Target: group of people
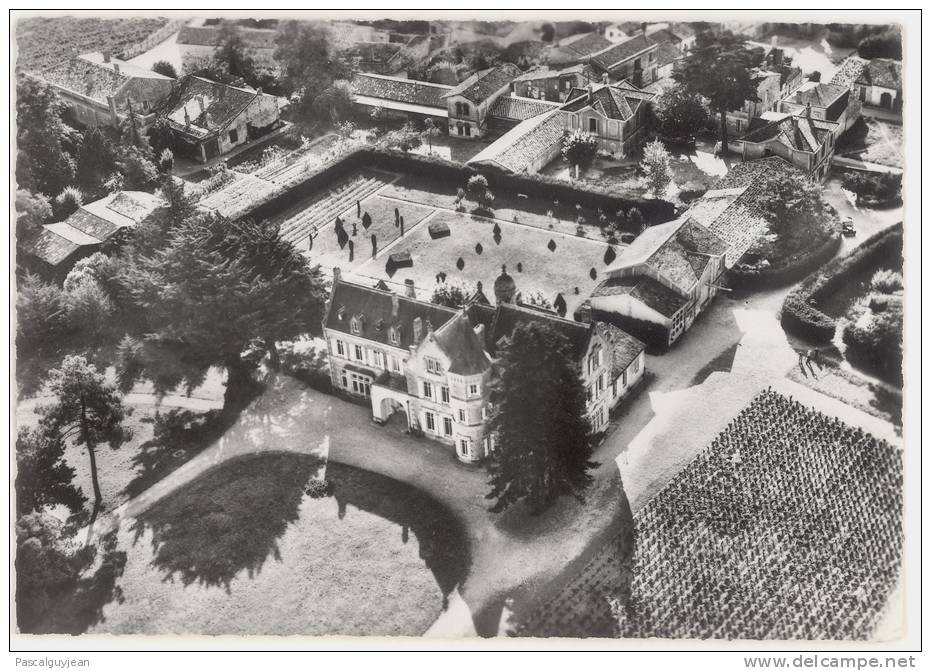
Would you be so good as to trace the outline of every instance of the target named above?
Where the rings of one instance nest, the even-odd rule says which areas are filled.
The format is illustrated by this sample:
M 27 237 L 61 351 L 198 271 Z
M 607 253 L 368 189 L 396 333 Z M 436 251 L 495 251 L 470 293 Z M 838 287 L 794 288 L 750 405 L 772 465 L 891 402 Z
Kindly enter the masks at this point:
M 799 350 L 798 355 L 799 359 L 798 364 L 803 374 L 805 373 L 806 365 L 812 376 L 816 375 L 813 365 L 817 365 L 819 372 L 824 368 L 821 351 L 818 349 L 808 349 L 807 351 Z
M 902 520 L 902 458 L 895 446 L 769 389 L 762 392 L 709 446 L 636 516 L 636 541 L 631 599 L 622 622 L 622 635 L 643 637 L 859 639 L 869 637 L 899 576 L 903 543 Z

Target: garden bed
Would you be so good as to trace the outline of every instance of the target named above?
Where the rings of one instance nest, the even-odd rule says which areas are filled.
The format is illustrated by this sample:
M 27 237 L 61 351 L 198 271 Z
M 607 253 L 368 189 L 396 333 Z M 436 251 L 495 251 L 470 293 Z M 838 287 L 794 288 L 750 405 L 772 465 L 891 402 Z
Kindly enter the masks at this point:
M 869 238 L 849 255 L 836 259 L 820 270 L 810 275 L 786 297 L 782 307 L 781 323 L 786 330 L 796 335 L 817 342 L 829 342 L 834 336 L 837 325 L 836 319 L 820 310 L 821 303 L 850 283 L 855 282 L 857 277 L 870 275 L 890 259 L 901 259 L 902 249 L 902 225 L 897 224 Z

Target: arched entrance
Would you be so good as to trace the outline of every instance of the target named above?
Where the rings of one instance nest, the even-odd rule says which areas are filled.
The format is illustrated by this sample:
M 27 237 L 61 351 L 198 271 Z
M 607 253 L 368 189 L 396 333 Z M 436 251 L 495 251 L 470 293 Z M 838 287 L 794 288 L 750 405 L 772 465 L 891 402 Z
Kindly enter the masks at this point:
M 885 92 L 881 94 L 880 101 L 880 106 L 885 109 L 892 109 L 892 96 L 889 92 Z
M 395 398 L 387 397 L 380 401 L 380 416 L 382 425 L 395 425 L 406 432 L 409 426 L 406 408 L 402 402 Z

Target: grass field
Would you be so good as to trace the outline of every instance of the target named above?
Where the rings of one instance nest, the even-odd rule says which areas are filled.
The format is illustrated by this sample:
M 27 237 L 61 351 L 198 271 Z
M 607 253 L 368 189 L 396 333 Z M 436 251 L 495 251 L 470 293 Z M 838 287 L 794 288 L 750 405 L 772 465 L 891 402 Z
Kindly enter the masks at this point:
M 314 457 L 289 453 L 272 453 L 236 459 L 210 471 L 145 512 L 120 538 L 120 546 L 127 554 L 126 566 L 118 583 L 123 599 L 104 606 L 102 620 L 91 633 L 289 635 L 422 635 L 441 612 L 445 598 L 468 570 L 469 553 L 458 524 L 443 507 L 419 491 L 397 481 L 337 463 L 328 463 L 326 477 L 333 487 L 332 497 L 312 498 L 303 491 L 320 464 Z
M 168 23 L 168 19 L 159 17 L 137 18 L 107 18 L 65 17 L 30 17 L 18 20 L 15 30 L 18 52 L 16 66 L 19 71 L 40 71 L 57 64 L 74 48 L 78 54 L 108 50 L 116 54 L 127 47 L 142 41 Z
M 569 313 L 588 296 L 602 277 L 605 253 L 609 248 L 606 243 L 572 236 L 556 235 L 531 226 L 499 222 L 501 233 L 499 241 L 495 241 L 494 222 L 460 213 L 439 211 L 429 222 L 445 222 L 450 230 L 450 236 L 432 239 L 426 225 L 421 225 L 390 248 L 389 253 L 405 251 L 411 254 L 413 267 L 397 269 L 392 275 L 386 267 L 387 254 L 366 262 L 356 272 L 400 285 L 407 279 L 413 279 L 417 288 L 424 289 L 434 286 L 437 273 L 445 273 L 448 280 L 461 281 L 472 287 L 480 280 L 489 290 L 505 264 L 525 296 L 538 291 L 552 302 L 559 292 L 565 297 Z M 549 241 L 556 243 L 555 252 L 548 248 Z M 461 271 L 456 264 L 461 257 L 463 264 Z M 589 275 L 593 268 L 596 274 L 594 279 Z

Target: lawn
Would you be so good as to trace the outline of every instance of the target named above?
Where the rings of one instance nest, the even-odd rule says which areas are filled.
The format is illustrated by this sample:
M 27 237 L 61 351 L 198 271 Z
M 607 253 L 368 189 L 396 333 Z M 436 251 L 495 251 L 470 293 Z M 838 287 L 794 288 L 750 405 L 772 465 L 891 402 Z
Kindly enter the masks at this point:
M 902 547 L 902 461 L 900 452 L 888 443 L 771 391 L 764 391 L 675 479 L 634 516 L 636 525 L 632 580 L 626 592 L 620 591 L 619 630 L 622 636 L 746 639 L 869 639 L 899 578 Z
M 461 281 L 472 287 L 481 280 L 490 298 L 493 284 L 505 264 L 525 296 L 538 291 L 552 302 L 559 292 L 564 296 L 570 314 L 591 292 L 602 279 L 606 264 L 605 255 L 609 247 L 604 241 L 556 234 L 530 226 L 502 222 L 498 224 L 501 231 L 496 242 L 493 221 L 461 213 L 440 211 L 430 219 L 430 224 L 444 223 L 449 227 L 450 236 L 432 239 L 428 226 L 421 225 L 390 248 L 389 253 L 409 252 L 414 265 L 408 268 L 388 269 L 386 255 L 367 261 L 356 272 L 403 287 L 405 279 L 413 279 L 419 289 L 428 290 L 435 285 L 437 273 L 445 273 L 448 280 Z M 548 246 L 552 240 L 556 249 L 552 252 Z
M 120 534 L 119 545 L 127 554 L 125 569 L 117 583 L 123 597 L 104 606 L 101 620 L 89 633 L 276 635 L 422 635 L 441 613 L 446 598 L 463 578 L 469 565 L 469 549 L 458 524 L 447 510 L 420 491 L 392 479 L 333 462 L 326 465 L 326 477 L 333 487 L 331 496 L 315 499 L 304 492 L 321 465 L 317 458 L 290 453 L 272 453 L 235 459 L 210 471 L 155 505 Z
M 60 16 L 56 17 L 30 17 L 17 20 L 16 37 L 18 52 L 16 66 L 19 71 L 41 71 L 56 65 L 73 48 L 79 54 L 109 50 L 116 55 L 127 47 L 141 42 L 168 23 L 168 19 L 160 17 L 134 18 L 112 18 Z
M 372 257 L 371 235 L 376 235 L 378 249 L 382 250 L 401 235 L 400 227 L 395 225 L 395 209 L 404 220 L 406 234 L 410 233 L 415 226 L 435 210 L 431 208 L 411 203 L 389 200 L 376 194 L 360 202 L 362 214 L 368 213 L 371 218 L 371 226 L 366 230 L 355 204 L 339 215 L 344 223 L 344 229 L 354 244 L 354 259 L 350 264 L 348 244 L 345 240 L 341 246 L 335 231 L 335 220 L 325 223 L 314 239 L 313 246 L 308 255 L 312 261 L 328 268 L 336 266 L 347 267 L 358 267 Z
M 532 197 L 525 198 L 515 193 L 491 190 L 494 191 L 493 216 L 499 220 L 512 221 L 547 230 L 576 235 L 577 219 L 581 213 L 587 223 L 583 228 L 589 237 L 601 238 L 601 229 L 596 225 L 599 220 L 599 213 L 591 208 L 577 208 L 575 203 L 544 200 Z M 456 208 L 457 188 L 461 185 L 451 185 L 442 181 L 414 175 L 405 175 L 382 191 L 381 195 L 452 210 Z M 465 200 L 469 212 L 475 208 L 475 202 Z M 614 213 L 605 213 L 609 217 Z

